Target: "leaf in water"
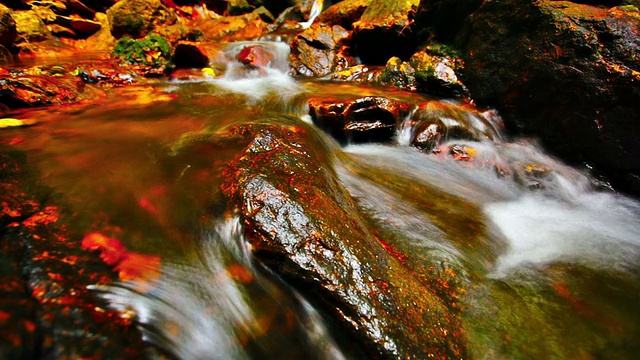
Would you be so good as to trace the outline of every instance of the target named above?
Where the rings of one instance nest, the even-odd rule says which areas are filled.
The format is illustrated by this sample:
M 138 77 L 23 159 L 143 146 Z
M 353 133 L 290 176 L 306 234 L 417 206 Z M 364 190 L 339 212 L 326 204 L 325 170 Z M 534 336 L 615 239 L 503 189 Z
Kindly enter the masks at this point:
M 24 119 L 24 120 L 12 118 L 1 118 L 0 121 L 0 128 L 20 127 L 25 126 L 30 126 L 36 124 L 37 121 L 32 119 Z

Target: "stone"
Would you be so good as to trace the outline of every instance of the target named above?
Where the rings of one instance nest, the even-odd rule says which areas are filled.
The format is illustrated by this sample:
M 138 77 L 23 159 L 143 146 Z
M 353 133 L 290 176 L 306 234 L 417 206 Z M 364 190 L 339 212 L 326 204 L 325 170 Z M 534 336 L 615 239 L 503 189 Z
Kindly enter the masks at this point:
M 331 25 L 338 25 L 348 30 L 352 30 L 353 24 L 359 20 L 364 12 L 372 1 L 373 0 L 345 0 L 336 3 L 324 10 L 316 19 L 317 22 L 324 23 Z
M 409 105 L 405 103 L 392 100 L 384 97 L 369 96 L 360 98 L 343 100 L 332 98 L 310 98 L 309 103 L 310 114 L 315 125 L 319 127 L 331 135 L 340 143 L 384 142 L 389 141 L 395 134 L 397 126 L 408 113 Z
M 11 45 L 15 41 L 18 36 L 18 34 L 15 20 L 12 16 L 12 11 L 4 5 L 0 4 L 0 45 L 6 47 Z
M 507 129 L 517 134 L 537 136 L 548 150 L 572 163 L 587 163 L 608 177 L 615 188 L 635 195 L 640 195 L 640 148 L 636 145 L 640 134 L 640 86 L 640 12 L 624 8 L 602 8 L 562 1 L 487 1 L 479 8 L 458 37 L 458 44 L 464 48 L 465 83 L 477 103 L 496 107 L 504 118 Z
M 355 64 L 355 60 L 350 56 L 346 45 L 350 38 L 350 33 L 343 28 L 337 25 L 331 26 L 324 24 L 313 24 L 310 28 L 297 35 L 291 43 L 291 53 L 290 55 L 291 65 L 297 74 L 308 76 L 324 76 L 330 74 L 331 72 L 343 70 L 350 66 Z
M 204 68 L 209 66 L 210 58 L 206 49 L 198 43 L 189 41 L 179 41 L 175 47 L 173 58 L 173 61 L 178 68 Z
M 18 37 L 16 43 L 22 43 L 39 42 L 51 39 L 52 35 L 50 31 L 45 24 L 36 13 L 34 10 L 22 10 L 13 12 L 13 19 L 15 20 Z
M 57 16 L 56 22 L 61 25 L 73 30 L 73 32 L 79 35 L 80 37 L 85 38 L 94 34 L 98 32 L 102 27 L 101 23 L 91 20 L 83 19 L 75 17 Z
M 413 11 L 412 7 L 418 6 L 419 0 L 398 1 L 394 0 L 381 0 L 372 2 L 362 15 L 359 21 L 353 24 L 353 40 L 356 52 L 364 64 L 384 64 L 393 56 L 406 60 L 415 52 L 417 44 L 413 21 L 408 15 Z
M 448 141 L 455 140 L 461 140 L 478 141 L 488 140 L 493 141 L 499 139 L 499 136 L 485 117 L 478 113 L 475 109 L 439 101 L 429 101 L 418 108 L 412 115 L 410 120 L 412 127 L 410 141 L 412 145 L 424 151 L 431 151 L 441 144 Z
M 436 55 L 432 54 L 427 51 L 420 51 L 411 56 L 409 63 L 415 71 L 415 78 L 418 89 L 424 92 L 436 95 L 451 97 L 465 97 L 469 95 L 467 89 L 459 79 L 457 74 L 464 68 L 461 60 L 457 57 L 445 55 Z
M 60 79 L 49 76 L 12 76 L 4 78 L 0 81 L 0 103 L 4 104 L 11 108 L 37 107 L 39 106 L 58 105 L 70 103 L 77 101 L 79 94 L 79 83 L 74 79 Z
M 442 300 L 434 294 L 432 288 L 423 284 L 403 262 L 401 255 L 389 250 L 389 244 L 368 230 L 365 220 L 354 201 L 338 179 L 331 165 L 331 151 L 326 145 L 314 139 L 313 132 L 306 124 L 289 120 L 289 125 L 247 124 L 233 127 L 228 131 L 247 145 L 224 172 L 222 190 L 232 206 L 230 212 L 238 214 L 244 226 L 246 237 L 257 260 L 310 298 L 316 299 L 325 311 L 352 333 L 368 353 L 367 358 L 390 359 L 467 358 L 464 334 L 456 314 L 447 309 Z
M 177 19 L 173 11 L 162 4 L 161 0 L 120 0 L 107 11 L 107 15 L 109 20 L 111 33 L 116 38 L 127 36 L 134 38 L 141 38 L 149 34 L 152 30 L 160 25 L 171 25 L 175 23 Z
M 262 46 L 256 45 L 252 45 L 243 48 L 236 57 L 238 61 L 248 66 L 253 67 L 267 67 L 271 61 L 275 58 L 275 55 Z
M 384 68 L 378 73 L 375 82 L 381 85 L 394 86 L 405 90 L 412 91 L 417 90 L 417 86 L 415 74 L 415 69 L 408 63 L 403 61 L 397 57 L 391 57 L 388 61 Z

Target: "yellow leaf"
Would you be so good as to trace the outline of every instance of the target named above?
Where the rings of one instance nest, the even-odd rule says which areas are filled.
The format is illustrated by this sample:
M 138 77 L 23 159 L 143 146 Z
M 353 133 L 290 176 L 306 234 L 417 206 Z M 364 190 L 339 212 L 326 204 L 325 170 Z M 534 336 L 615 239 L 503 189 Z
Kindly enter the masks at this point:
M 0 121 L 0 128 L 18 127 L 34 125 L 36 122 L 35 120 L 31 119 L 22 120 L 13 118 L 1 118 Z

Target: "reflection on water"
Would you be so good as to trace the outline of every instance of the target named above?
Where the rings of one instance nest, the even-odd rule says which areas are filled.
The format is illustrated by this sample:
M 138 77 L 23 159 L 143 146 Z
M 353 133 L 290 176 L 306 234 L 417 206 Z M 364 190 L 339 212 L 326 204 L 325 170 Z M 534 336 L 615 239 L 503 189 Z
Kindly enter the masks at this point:
M 221 172 L 246 144 L 224 131 L 233 125 L 263 120 L 289 127 L 292 116 L 306 118 L 306 99 L 319 94 L 339 98 L 369 95 L 384 95 L 411 103 L 415 108 L 429 99 L 420 95 L 357 85 L 296 81 L 284 74 L 278 62 L 274 67 L 238 79 L 238 74 L 208 81 L 151 83 L 109 90 L 100 102 L 12 114 L 17 118 L 38 120 L 34 127 L 0 131 L 0 143 L 26 151 L 30 163 L 38 168 L 44 181 L 78 216 L 74 226 L 86 233 L 97 231 L 119 239 L 131 251 L 162 257 L 162 277 L 151 289 L 127 282 L 94 289 L 124 313 L 136 317 L 149 341 L 173 356 L 184 359 L 301 358 L 334 359 L 360 357 L 339 340 L 344 336 L 299 294 L 254 261 L 237 219 L 225 217 L 226 202 L 220 193 Z M 400 129 L 395 144 L 352 145 L 336 150 L 336 173 L 359 206 L 373 232 L 396 243 L 416 272 L 444 274 L 452 267 L 461 275 L 459 300 L 471 353 L 478 358 L 632 358 L 638 354 L 640 330 L 640 204 L 616 194 L 595 191 L 588 176 L 549 157 L 530 142 L 504 142 L 500 134 L 477 141 L 450 138 L 429 154 L 409 146 L 406 133 L 411 130 L 410 116 Z M 487 116 L 482 119 L 453 103 L 447 103 L 461 118 L 482 133 L 499 131 L 500 125 Z M 242 43 L 228 50 L 227 72 L 235 72 L 233 59 Z M 469 156 L 463 162 L 452 155 L 455 146 L 464 146 Z M 317 128 L 314 135 L 332 142 Z

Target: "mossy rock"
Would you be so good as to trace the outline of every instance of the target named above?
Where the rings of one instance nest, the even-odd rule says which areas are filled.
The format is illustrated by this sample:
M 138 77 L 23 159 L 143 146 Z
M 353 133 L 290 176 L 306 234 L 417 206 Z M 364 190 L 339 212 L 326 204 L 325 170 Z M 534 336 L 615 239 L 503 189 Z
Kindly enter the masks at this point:
M 45 24 L 37 14 L 37 13 L 32 10 L 27 11 L 16 11 L 11 15 L 15 21 L 18 37 L 17 42 L 38 42 L 47 40 L 53 38 L 51 33 Z
M 160 25 L 173 25 L 176 21 L 176 16 L 171 10 L 164 6 L 160 0 L 121 0 L 107 11 L 111 32 L 114 37 L 119 38 L 126 36 L 134 38 L 141 38 L 147 35 L 153 30 Z
M 135 40 L 128 37 L 124 37 L 118 41 L 113 51 L 114 56 L 121 59 L 130 64 L 149 66 L 157 68 L 166 66 L 171 63 L 171 47 L 165 39 L 157 35 L 152 35 L 140 40 Z

